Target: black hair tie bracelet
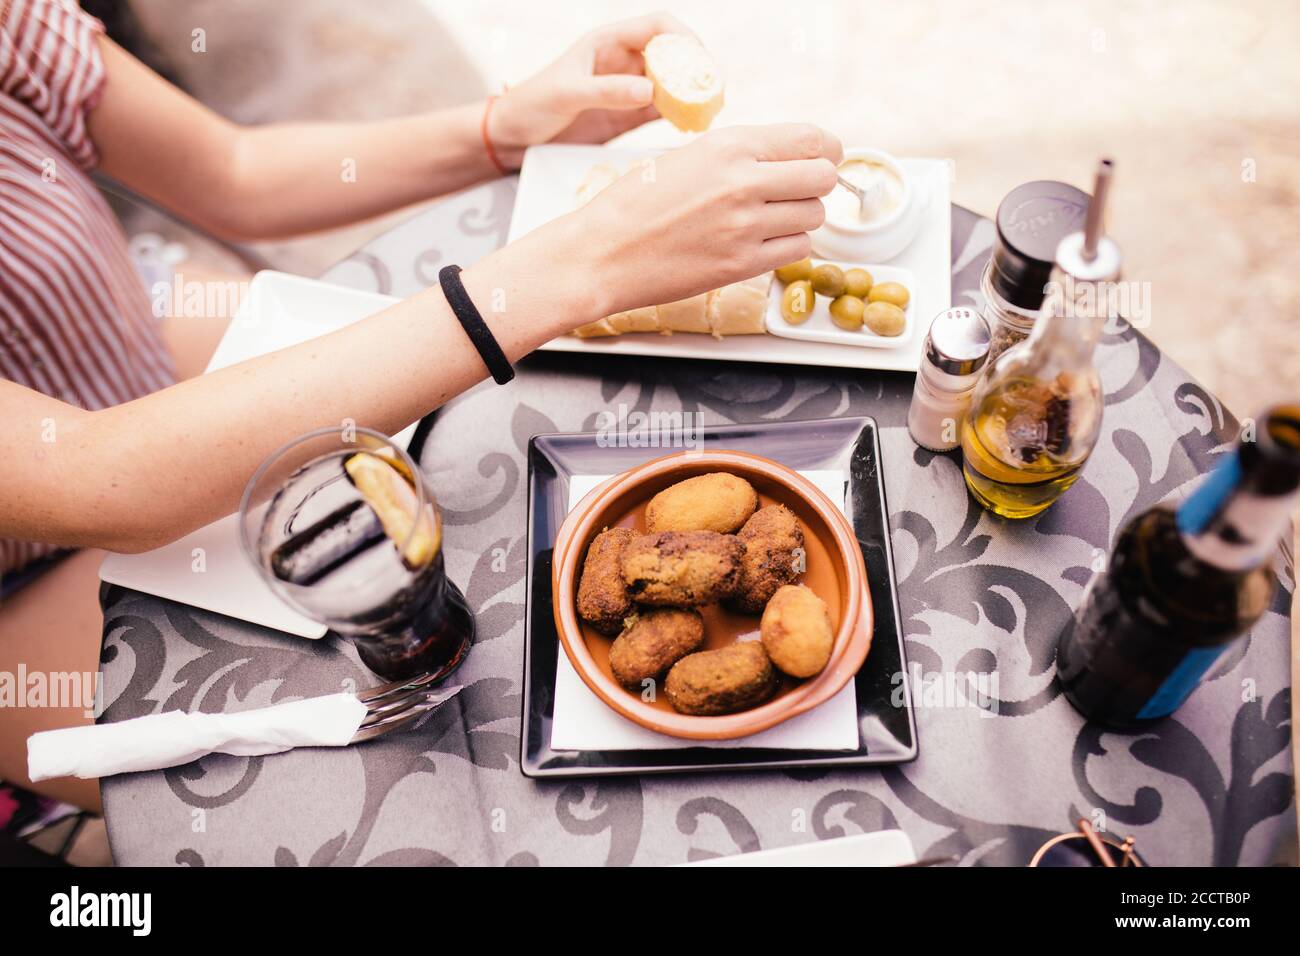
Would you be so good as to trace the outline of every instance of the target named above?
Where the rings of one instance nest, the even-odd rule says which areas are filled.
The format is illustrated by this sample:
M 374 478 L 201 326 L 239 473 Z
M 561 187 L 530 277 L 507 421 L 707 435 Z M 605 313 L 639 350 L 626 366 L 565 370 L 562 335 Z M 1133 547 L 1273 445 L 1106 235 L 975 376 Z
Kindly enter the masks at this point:
M 439 281 L 447 301 L 496 383 L 503 385 L 514 379 L 515 371 L 466 291 L 460 277 L 461 268 L 455 264 L 444 267 L 439 273 Z

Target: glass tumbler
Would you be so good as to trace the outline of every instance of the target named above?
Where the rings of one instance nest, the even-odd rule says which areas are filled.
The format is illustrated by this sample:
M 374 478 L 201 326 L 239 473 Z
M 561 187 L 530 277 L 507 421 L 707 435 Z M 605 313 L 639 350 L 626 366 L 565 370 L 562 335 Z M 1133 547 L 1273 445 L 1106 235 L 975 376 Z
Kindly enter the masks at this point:
M 430 687 L 452 673 L 466 657 L 474 636 L 474 618 L 461 591 L 447 578 L 442 550 L 442 518 L 418 466 L 407 453 L 377 431 L 345 425 L 312 431 L 276 450 L 258 469 L 247 484 L 240 507 L 240 530 L 244 551 L 274 592 L 300 612 L 353 642 L 365 666 L 387 680 L 426 678 Z

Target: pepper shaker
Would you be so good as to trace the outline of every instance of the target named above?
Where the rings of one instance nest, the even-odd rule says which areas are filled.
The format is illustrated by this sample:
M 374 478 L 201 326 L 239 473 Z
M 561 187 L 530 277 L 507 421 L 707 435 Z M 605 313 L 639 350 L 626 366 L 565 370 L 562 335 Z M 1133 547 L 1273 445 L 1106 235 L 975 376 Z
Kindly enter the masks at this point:
M 960 444 L 960 430 L 982 371 L 989 357 L 991 334 L 987 322 L 974 308 L 958 307 L 941 312 L 933 321 L 924 342 L 921 365 L 918 371 L 908 415 L 908 427 L 912 438 L 921 447 L 938 452 L 953 450 Z

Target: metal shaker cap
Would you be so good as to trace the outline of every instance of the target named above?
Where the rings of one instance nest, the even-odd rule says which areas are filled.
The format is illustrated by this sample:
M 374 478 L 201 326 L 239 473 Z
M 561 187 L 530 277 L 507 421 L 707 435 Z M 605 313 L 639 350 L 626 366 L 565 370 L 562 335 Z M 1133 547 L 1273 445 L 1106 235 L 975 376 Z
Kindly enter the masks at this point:
M 991 339 L 989 327 L 981 315 L 972 308 L 956 307 L 942 312 L 933 320 L 924 344 L 925 357 L 930 363 L 945 373 L 960 376 L 972 374 L 980 370 L 987 361 Z
M 1041 307 L 1059 243 L 1069 234 L 1082 230 L 1090 200 L 1088 194 L 1068 184 L 1052 181 L 1034 181 L 1014 188 L 1000 203 L 996 215 L 997 234 L 992 255 L 991 282 L 993 289 L 1007 302 L 1021 309 L 1036 310 Z

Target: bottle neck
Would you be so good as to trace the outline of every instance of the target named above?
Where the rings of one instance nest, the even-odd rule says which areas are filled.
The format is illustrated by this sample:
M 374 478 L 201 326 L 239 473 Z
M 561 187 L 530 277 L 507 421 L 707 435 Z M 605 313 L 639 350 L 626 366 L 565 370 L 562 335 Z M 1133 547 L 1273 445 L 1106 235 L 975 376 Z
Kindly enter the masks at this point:
M 1035 324 L 1029 340 L 1040 348 L 1049 348 L 1064 367 L 1089 364 L 1109 315 L 1105 306 L 1111 297 L 1102 294 L 1098 283 L 1076 279 L 1057 268 L 1053 272 L 1039 320 Z
M 1226 572 L 1247 572 L 1270 560 L 1285 529 L 1296 497 L 1296 489 L 1268 487 L 1239 447 L 1177 508 L 1177 526 L 1189 551 L 1201 561 Z

